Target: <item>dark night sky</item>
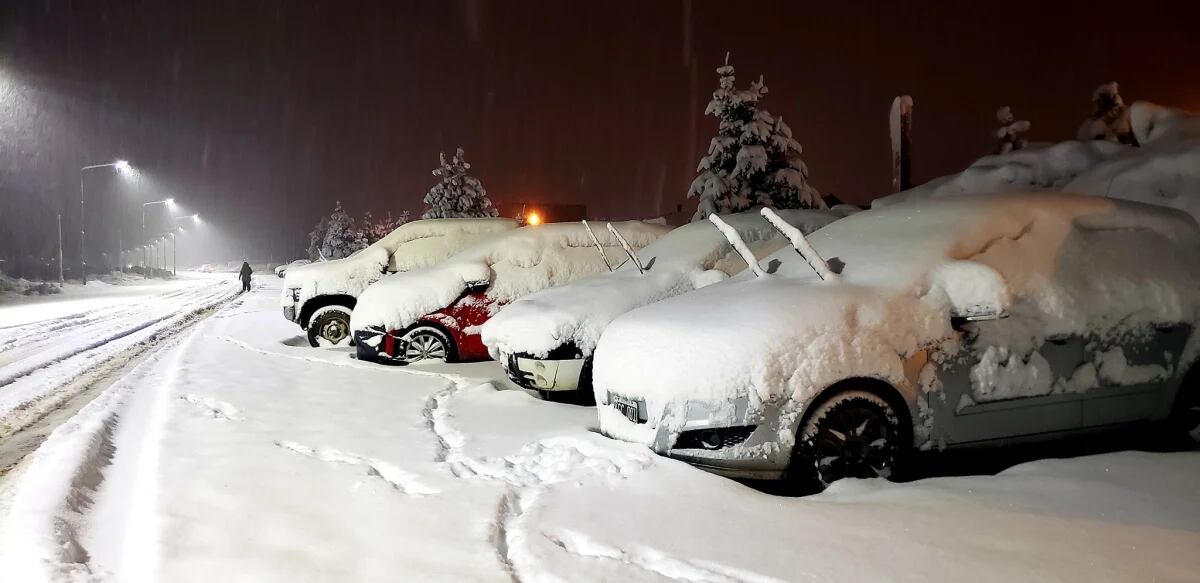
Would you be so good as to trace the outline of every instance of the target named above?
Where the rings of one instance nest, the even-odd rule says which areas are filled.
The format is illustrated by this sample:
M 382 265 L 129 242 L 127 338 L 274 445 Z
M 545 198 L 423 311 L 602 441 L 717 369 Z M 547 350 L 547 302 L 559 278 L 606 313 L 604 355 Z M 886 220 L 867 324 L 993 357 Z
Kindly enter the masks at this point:
M 0 112 L 0 197 L 7 199 L 0 245 L 34 246 L 27 253 L 46 252 L 40 238 L 32 244 L 14 234 L 42 230 L 44 216 L 77 197 L 79 165 L 125 157 L 146 170 L 160 186 L 226 229 L 272 251 L 293 253 L 310 225 L 340 197 L 354 212 L 419 211 L 439 151 L 462 145 L 495 202 L 531 200 L 587 203 L 593 216 L 648 216 L 681 202 L 716 122 L 700 115 L 716 80 L 713 71 L 728 50 L 743 82 L 764 74 L 770 93 L 762 105 L 786 119 L 804 147 L 814 186 L 859 203 L 885 193 L 889 183 L 886 113 L 895 94 L 910 93 L 916 101 L 915 169 L 919 180 L 955 171 L 990 149 L 995 108 L 1006 104 L 1033 123 L 1033 141 L 1068 139 L 1089 111 L 1090 91 L 1101 81 L 1118 80 L 1125 97 L 1200 110 L 1200 2 L 960 2 L 593 2 L 543 1 L 311 2 L 294 0 L 202 1 L 8 1 L 0 11 L 0 83 L 12 86 Z M 100 177 L 96 196 L 118 196 Z

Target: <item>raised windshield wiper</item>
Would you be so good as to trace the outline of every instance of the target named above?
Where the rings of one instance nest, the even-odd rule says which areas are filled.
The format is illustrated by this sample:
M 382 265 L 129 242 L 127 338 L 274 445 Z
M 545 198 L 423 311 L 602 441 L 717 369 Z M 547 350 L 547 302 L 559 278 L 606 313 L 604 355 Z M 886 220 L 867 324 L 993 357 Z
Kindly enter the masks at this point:
M 639 258 L 623 236 L 615 229 L 611 223 L 607 223 L 608 230 L 616 237 L 623 249 L 637 268 L 641 274 L 644 274 L 645 269 Z
M 733 247 L 745 261 L 756 277 L 760 277 L 768 275 L 761 267 L 753 254 L 746 245 L 736 230 L 721 219 L 716 213 L 708 215 L 708 218 L 719 230 L 725 237 Z
M 821 280 L 826 281 L 838 279 L 839 275 L 832 271 L 829 265 L 811 245 L 801 231 L 785 221 L 769 208 L 763 208 L 760 213 L 778 231 L 788 239 L 794 248 L 805 260 L 816 273 Z
M 611 265 L 601 244 L 586 220 L 582 220 L 582 223 L 600 254 L 605 265 L 609 272 L 613 272 L 613 268 Z

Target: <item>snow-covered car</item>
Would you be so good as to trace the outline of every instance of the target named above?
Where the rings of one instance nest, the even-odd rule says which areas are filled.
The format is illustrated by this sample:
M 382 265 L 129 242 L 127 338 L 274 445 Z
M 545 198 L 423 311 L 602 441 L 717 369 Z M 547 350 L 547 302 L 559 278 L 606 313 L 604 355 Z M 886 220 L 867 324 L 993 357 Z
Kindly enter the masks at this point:
M 350 343 L 350 319 L 359 295 L 370 285 L 388 274 L 418 269 L 435 264 L 485 237 L 517 228 L 515 220 L 499 218 L 478 218 L 474 219 L 428 219 L 406 223 L 378 241 L 346 258 L 315 263 L 287 270 L 280 300 L 284 316 L 306 330 L 311 346 L 334 346 Z
M 276 267 L 274 271 L 277 277 L 284 278 L 288 270 L 305 265 L 311 264 L 311 261 L 306 259 L 299 259 Z
M 630 257 L 613 271 L 525 296 L 506 307 L 481 328 L 482 339 L 513 381 L 524 387 L 540 391 L 545 398 L 591 400 L 591 354 L 606 325 L 618 316 L 635 308 L 712 284 L 744 270 L 747 264 L 716 227 L 707 220 L 679 227 L 639 252 L 637 264 Z M 752 251 L 760 255 L 769 254 L 786 245 L 787 241 L 755 210 L 722 216 L 736 230 Z M 783 210 L 778 213 L 791 224 L 808 234 L 846 214 L 825 210 Z
M 601 432 L 611 437 L 645 444 L 655 451 L 725 475 L 769 479 L 794 476 L 829 482 L 844 477 L 888 476 L 911 449 L 954 448 L 1043 439 L 1146 422 L 1167 421 L 1179 439 L 1200 440 L 1200 335 L 1195 334 L 1200 305 L 1200 227 L 1185 213 L 1159 206 L 1091 196 L 1041 193 L 965 196 L 900 203 L 847 217 L 796 241 L 796 245 L 765 258 L 778 266 L 773 275 L 744 273 L 728 281 L 631 311 L 610 323 L 594 352 L 594 388 Z
M 390 276 L 365 290 L 351 319 L 359 360 L 403 364 L 424 360 L 467 361 L 488 359 L 489 354 L 480 337 L 480 327 L 504 306 L 525 295 L 608 270 L 605 258 L 624 254 L 626 244 L 631 252 L 644 248 L 671 229 L 667 227 L 638 221 L 612 223 L 609 229 L 592 229 L 582 223 L 557 223 L 525 227 L 484 240 L 439 265 Z

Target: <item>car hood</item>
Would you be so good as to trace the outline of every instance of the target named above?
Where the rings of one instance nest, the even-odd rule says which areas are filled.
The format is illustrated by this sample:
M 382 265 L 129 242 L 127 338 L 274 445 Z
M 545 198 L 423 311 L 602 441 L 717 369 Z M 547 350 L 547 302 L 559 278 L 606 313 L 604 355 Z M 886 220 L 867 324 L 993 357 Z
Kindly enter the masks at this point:
M 307 264 L 286 269 L 280 304 L 287 306 L 293 305 L 292 290 L 298 288 L 300 304 L 311 298 L 322 295 L 336 295 L 341 294 L 357 296 L 368 286 L 382 277 L 389 261 L 389 252 L 381 247 L 369 247 L 347 258 Z
M 801 400 L 835 381 L 852 376 L 872 376 L 899 383 L 904 377 L 900 355 L 914 353 L 930 340 L 950 333 L 945 304 L 936 296 L 922 296 L 919 289 L 904 290 L 836 281 L 824 282 L 814 277 L 767 276 L 749 280 L 733 280 L 631 311 L 610 323 L 595 351 L 593 382 L 597 402 L 606 402 L 608 392 L 645 399 L 648 416 L 657 422 L 683 424 L 683 417 L 664 419 L 664 412 L 683 410 L 670 405 L 697 400 L 716 406 L 746 397 L 751 409 L 788 397 Z
M 683 266 L 672 266 L 640 273 L 634 269 L 618 271 L 578 281 L 569 286 L 548 289 L 519 299 L 503 309 L 481 328 L 482 339 L 489 348 L 504 354 L 526 353 L 543 358 L 559 346 L 574 345 L 584 357 L 591 354 L 601 333 L 613 319 L 635 308 L 690 291 L 695 288 L 707 272 Z M 724 274 L 717 272 L 714 277 L 725 278 Z

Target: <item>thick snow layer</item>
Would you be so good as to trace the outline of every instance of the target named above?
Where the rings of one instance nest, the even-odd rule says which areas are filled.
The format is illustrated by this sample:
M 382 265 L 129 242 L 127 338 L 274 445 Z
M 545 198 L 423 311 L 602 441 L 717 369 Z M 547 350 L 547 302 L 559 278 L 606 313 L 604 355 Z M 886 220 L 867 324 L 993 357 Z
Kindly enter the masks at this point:
M 553 223 L 537 226 L 530 226 L 488 237 L 437 266 L 391 275 L 363 292 L 352 315 L 352 327 L 356 330 L 380 325 L 390 330 L 402 329 L 416 322 L 418 318 L 449 306 L 472 285 L 487 286 L 487 299 L 497 307 L 530 293 L 605 271 L 606 267 L 583 223 Z M 668 227 L 635 221 L 612 224 L 635 249 L 641 249 L 669 231 Z M 606 230 L 592 229 L 608 257 L 625 256 L 618 239 Z
M 481 332 L 484 342 L 492 349 L 506 354 L 527 353 L 542 357 L 559 346 L 572 343 L 586 356 L 590 355 L 606 325 L 619 315 L 635 308 L 721 281 L 744 270 L 747 265 L 712 224 L 702 221 L 681 226 L 641 250 L 638 255 L 648 268 L 643 275 L 628 260 L 614 271 L 525 296 L 506 307 L 484 325 Z M 757 256 L 763 257 L 786 245 L 786 240 L 755 210 L 721 216 L 741 237 Z M 777 212 L 790 224 L 808 234 L 840 217 L 842 213 L 825 210 L 782 210 Z
M 292 289 L 299 289 L 299 305 L 314 297 L 322 295 L 342 294 L 357 296 L 368 286 L 383 277 L 386 272 L 404 272 L 433 265 L 485 237 L 517 227 L 513 219 L 487 218 L 483 219 L 432 219 L 413 221 L 405 224 L 375 243 L 347 258 L 315 263 L 290 269 L 286 273 L 280 302 L 284 307 L 293 305 Z
M 1077 177 L 1087 172 L 1100 163 L 1118 157 L 1133 147 L 1102 141 L 1069 141 L 1055 144 L 1039 144 L 1002 154 L 987 155 L 977 160 L 960 173 L 934 179 L 915 187 L 874 201 L 871 206 L 875 208 L 910 200 L 990 193 L 1022 193 L 1040 191 L 1059 191 Z
M 1194 492 L 1200 453 L 1121 453 L 1023 464 L 992 476 L 937 478 L 899 485 L 880 480 L 839 482 L 824 493 L 800 499 L 770 495 L 594 433 L 594 409 L 541 401 L 507 383 L 497 363 L 384 368 L 349 360 L 344 349 L 312 350 L 278 314 L 273 291 L 252 293 L 194 329 L 194 334 L 150 359 L 60 430 L 0 490 L 0 507 L 6 506 L 6 485 L 15 489 L 8 514 L 0 515 L 0 580 L 24 583 L 48 581 L 134 582 L 521 581 L 797 581 L 926 583 L 930 581 L 1186 581 L 1200 571 L 1200 501 Z
M 1103 141 L 1071 141 L 1050 145 L 1040 145 L 1003 154 L 984 156 L 961 173 L 936 179 L 915 188 L 876 200 L 872 206 L 879 207 L 907 200 L 985 193 L 1012 192 L 1057 191 L 1104 196 L 1149 203 L 1183 210 L 1200 220 L 1200 116 L 1139 101 L 1131 109 L 1131 121 L 1142 147 L 1127 146 Z
M 976 311 L 979 297 L 1014 298 L 1005 326 L 985 329 L 978 342 L 1027 354 L 1053 335 L 1119 333 L 1160 322 L 1196 322 L 1200 313 L 1200 271 L 1189 269 L 1200 250 L 1200 232 L 1191 218 L 1171 209 L 1094 197 L 1041 194 L 969 196 L 909 202 L 864 212 L 831 224 L 807 237 L 815 250 L 832 263 L 842 263 L 841 280 L 822 282 L 790 246 L 763 260 L 780 264 L 771 277 L 752 278 L 745 273 L 729 281 L 632 311 L 610 323 L 595 352 L 593 382 L 598 402 L 605 402 L 608 391 L 645 398 L 648 417 L 676 430 L 686 420 L 680 412 L 687 401 L 709 403 L 721 417 L 739 396 L 748 398 L 751 411 L 782 399 L 791 407 L 800 407 L 808 397 L 837 381 L 853 377 L 876 377 L 899 387 L 912 386 L 902 357 L 940 343 L 957 342 L 950 326 L 951 309 Z M 1045 383 L 1027 384 L 1032 374 L 1007 356 L 996 354 L 990 375 L 1011 379 L 1010 390 L 1045 390 Z M 601 427 L 610 434 L 644 443 L 650 430 L 601 411 Z M 999 273 L 1008 293 L 998 293 L 988 281 Z M 947 265 L 969 260 L 978 268 L 946 270 Z M 965 294 L 946 293 L 953 288 L 976 290 Z M 957 274 L 962 282 L 947 281 L 948 274 Z M 793 438 L 781 434 L 785 446 Z

